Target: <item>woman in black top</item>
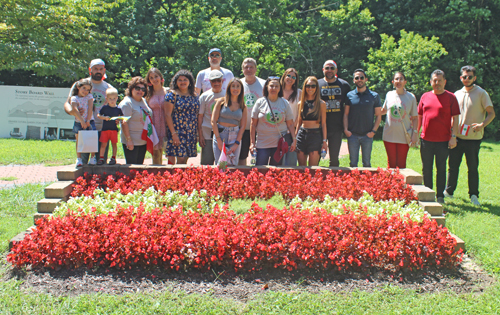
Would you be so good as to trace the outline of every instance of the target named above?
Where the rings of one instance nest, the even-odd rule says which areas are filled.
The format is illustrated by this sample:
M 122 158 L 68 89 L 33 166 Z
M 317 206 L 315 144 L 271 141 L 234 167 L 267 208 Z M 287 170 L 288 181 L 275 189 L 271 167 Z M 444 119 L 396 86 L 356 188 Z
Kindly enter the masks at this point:
M 302 91 L 301 99 L 298 105 L 297 132 L 297 154 L 299 166 L 307 166 L 307 160 L 309 157 L 309 166 L 318 166 L 320 158 L 320 152 L 327 149 L 326 108 L 326 103 L 320 99 L 318 81 L 315 76 L 310 76 L 305 80 Z

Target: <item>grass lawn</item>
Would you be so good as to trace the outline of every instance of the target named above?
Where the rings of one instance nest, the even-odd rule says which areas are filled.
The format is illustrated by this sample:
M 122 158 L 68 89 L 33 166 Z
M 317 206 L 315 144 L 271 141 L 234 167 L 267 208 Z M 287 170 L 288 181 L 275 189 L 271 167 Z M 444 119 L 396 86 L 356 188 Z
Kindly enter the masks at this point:
M 326 292 L 320 294 L 300 293 L 266 292 L 245 303 L 219 299 L 211 296 L 179 293 L 155 293 L 145 294 L 139 293 L 120 296 L 97 294 L 74 297 L 56 297 L 44 294 L 26 294 L 19 291 L 19 282 L 15 280 L 0 281 L 0 314 L 50 314 L 73 313 L 126 314 L 190 314 L 195 313 L 210 314 L 369 314 L 500 314 L 500 283 L 479 294 L 457 294 L 450 292 L 424 294 L 389 286 L 383 290 L 371 293 L 365 292 L 347 292 L 338 294 Z M 467 191 L 467 172 L 465 160 L 461 168 L 458 188 L 454 200 L 447 200 L 445 207 L 447 214 L 447 227 L 465 241 L 468 253 L 491 274 L 498 276 L 500 272 L 500 209 L 499 186 L 496 182 L 496 175 L 500 173 L 500 144 L 489 142 L 483 142 L 480 155 L 480 197 L 481 207 L 473 207 L 469 202 Z M 14 235 L 32 225 L 32 215 L 36 210 L 36 201 L 42 198 L 44 185 L 24 185 L 24 186 L 0 190 L 0 250 L 5 256 L 7 241 Z M 375 141 L 372 156 L 372 165 L 385 167 L 387 162 L 382 141 Z M 421 172 L 419 151 L 411 149 L 409 153 L 408 167 Z M 4 274 L 7 267 L 3 258 L 0 263 L 0 276 Z M 244 207 L 241 201 L 233 201 L 232 206 L 237 209 Z M 341 166 L 348 166 L 348 156 L 341 159 Z M 2 164 L 22 164 L 17 160 L 5 163 L 2 156 Z M 279 205 L 282 201 L 276 197 L 272 202 Z M 21 152 L 30 149 L 15 148 Z

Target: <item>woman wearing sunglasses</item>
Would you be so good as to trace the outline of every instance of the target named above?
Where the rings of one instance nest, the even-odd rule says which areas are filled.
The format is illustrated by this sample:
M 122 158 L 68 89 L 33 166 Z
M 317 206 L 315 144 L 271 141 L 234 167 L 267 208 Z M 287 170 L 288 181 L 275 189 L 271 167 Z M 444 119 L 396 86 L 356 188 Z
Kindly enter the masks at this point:
M 418 138 L 417 130 L 418 120 L 417 104 L 415 96 L 411 93 L 405 90 L 405 86 L 407 82 L 405 76 L 402 72 L 396 72 L 393 77 L 392 83 L 396 89 L 387 93 L 381 112 L 382 115 L 387 115 L 383 131 L 383 139 L 387 154 L 389 168 L 406 168 L 407 155 L 410 145 L 416 145 Z
M 167 134 L 166 153 L 169 164 L 186 164 L 189 157 L 196 157 L 197 153 L 198 117 L 200 105 L 199 101 L 195 94 L 195 82 L 192 73 L 187 70 L 179 70 L 171 80 L 170 88 L 170 92 L 165 95 L 165 100 L 166 104 L 165 111 L 165 115 L 167 127 Z
M 277 166 L 282 164 L 282 157 L 277 161 L 274 157 L 276 151 L 281 137 L 287 134 L 288 129 L 289 135 L 285 138 L 290 138 L 289 151 L 294 152 L 296 145 L 295 133 L 293 119 L 293 114 L 288 101 L 283 98 L 283 91 L 280 84 L 280 78 L 276 76 L 270 76 L 265 82 L 263 89 L 263 97 L 257 100 L 252 110 L 250 130 L 250 152 L 257 150 L 256 165 L 272 165 Z
M 326 115 L 326 103 L 320 99 L 319 86 L 317 78 L 312 75 L 306 79 L 304 83 L 302 96 L 298 106 L 299 114 L 297 120 L 297 154 L 299 166 L 307 166 L 307 161 L 309 158 L 309 166 L 318 166 L 320 158 L 320 152 L 328 149 L 327 140 Z
M 293 68 L 288 68 L 282 76 L 280 81 L 281 87 L 283 91 L 283 97 L 288 101 L 292 111 L 293 115 L 294 127 L 297 121 L 298 108 L 298 104 L 301 97 L 302 91 L 299 87 L 299 79 L 297 70 Z M 283 166 L 297 166 L 297 152 L 295 151 L 293 152 L 288 152 L 283 159 Z
M 120 102 L 119 107 L 122 111 L 124 116 L 130 116 L 130 119 L 122 122 L 121 140 L 123 147 L 126 163 L 127 164 L 143 164 L 145 155 L 147 150 L 147 142 L 141 138 L 144 125 L 144 113 L 152 114 L 151 110 L 148 106 L 144 98 L 147 92 L 146 81 L 141 77 L 134 77 L 129 82 L 126 90 L 124 99 Z

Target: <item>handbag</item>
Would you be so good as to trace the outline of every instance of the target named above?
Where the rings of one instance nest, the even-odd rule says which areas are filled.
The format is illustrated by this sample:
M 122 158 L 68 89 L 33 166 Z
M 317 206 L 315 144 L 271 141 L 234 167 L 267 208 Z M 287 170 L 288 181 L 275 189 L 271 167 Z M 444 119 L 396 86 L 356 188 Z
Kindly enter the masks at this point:
M 266 96 L 266 100 L 272 116 L 274 120 L 272 121 L 276 123 L 275 125 L 280 136 L 277 148 L 273 156 L 274 160 L 279 163 L 283 157 L 289 150 L 289 146 L 292 144 L 293 140 L 291 134 L 284 132 L 280 132 L 277 123 L 274 113 L 272 110 L 271 106 L 267 97 Z
M 96 130 L 80 130 L 78 133 L 78 141 L 77 152 L 80 153 L 91 153 L 98 152 L 99 150 L 98 131 Z

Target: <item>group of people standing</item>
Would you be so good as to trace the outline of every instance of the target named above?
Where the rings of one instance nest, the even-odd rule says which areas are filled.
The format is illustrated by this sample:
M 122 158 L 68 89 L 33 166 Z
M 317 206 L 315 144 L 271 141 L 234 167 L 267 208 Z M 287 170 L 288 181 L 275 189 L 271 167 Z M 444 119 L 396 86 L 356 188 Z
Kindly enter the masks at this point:
M 337 76 L 337 64 L 332 60 L 327 60 L 322 67 L 324 78 L 307 77 L 300 90 L 299 73 L 293 68 L 287 69 L 282 76 L 270 76 L 265 80 L 256 76 L 257 64 L 253 58 L 244 59 L 242 65 L 243 79 L 235 78 L 231 71 L 220 66 L 222 58 L 220 49 L 212 48 L 208 57 L 210 67 L 201 71 L 196 78 L 187 70 L 179 70 L 172 79 L 169 88 L 165 87 L 162 72 L 155 68 L 150 69 L 145 78 L 135 77 L 130 80 L 124 98 L 117 107 L 121 112 L 113 111 L 114 115 L 128 117 L 121 120 L 113 120 L 114 127 L 121 121 L 121 139 L 127 164 L 143 164 L 147 148 L 147 142 L 143 135 L 145 121 L 149 117 L 159 140 L 152 149 L 153 164 L 163 164 L 162 157 L 164 151 L 169 164 L 185 164 L 188 158 L 197 156 L 197 142 L 201 148 L 201 165 L 216 165 L 224 154 L 229 165 L 245 165 L 249 154 L 255 153 L 256 165 L 295 166 L 318 165 L 322 153 L 330 152 L 330 167 L 339 167 L 339 155 L 343 133 L 347 138 L 351 167 L 357 167 L 361 148 L 363 167 L 370 167 L 373 138 L 380 124 L 382 115 L 387 115 L 383 133 L 383 139 L 388 158 L 388 168 L 405 168 L 408 149 L 421 143 L 420 147 L 425 185 L 431 188 L 434 158 L 437 170 L 437 197 L 439 202 L 444 202 L 444 195 L 452 196 L 456 186 L 459 165 L 465 153 L 469 170 L 469 193 L 474 204 L 478 204 L 478 155 L 484 128 L 496 117 L 488 93 L 475 84 L 475 67 L 463 66 L 461 79 L 465 87 L 454 94 L 445 90 L 446 79 L 443 71 L 437 70 L 432 73 L 430 82 L 433 90 L 422 95 L 418 106 L 415 96 L 404 88 L 408 80 L 402 72 L 395 72 L 392 82 L 395 89 L 387 93 L 383 105 L 378 94 L 367 87 L 368 76 L 362 68 L 353 72 L 354 89 L 344 80 Z M 101 150 L 98 159 L 83 155 L 77 159 L 77 167 L 84 163 L 103 164 L 107 162 L 108 140 L 114 141 L 96 121 L 109 122 L 108 109 L 101 111 L 105 106 L 116 107 L 115 89 L 105 81 L 105 62 L 96 58 L 89 66 L 90 78 L 85 80 L 90 83 L 87 94 L 92 93 L 93 105 L 85 110 L 69 98 L 65 106 L 66 113 L 75 116 L 75 130 L 93 128 L 100 131 Z M 448 185 L 446 186 L 445 169 L 449 153 Z M 78 95 L 79 80 L 72 89 L 71 96 Z M 284 141 L 288 149 L 284 155 L 279 152 Z M 111 164 L 115 162 L 115 144 Z

